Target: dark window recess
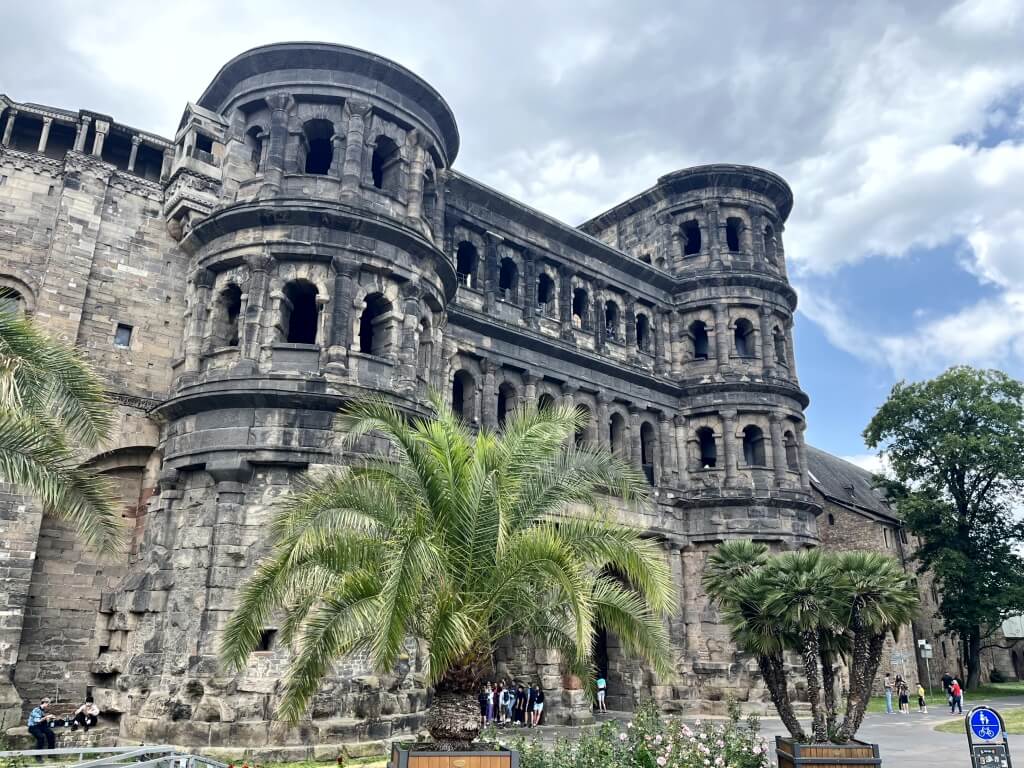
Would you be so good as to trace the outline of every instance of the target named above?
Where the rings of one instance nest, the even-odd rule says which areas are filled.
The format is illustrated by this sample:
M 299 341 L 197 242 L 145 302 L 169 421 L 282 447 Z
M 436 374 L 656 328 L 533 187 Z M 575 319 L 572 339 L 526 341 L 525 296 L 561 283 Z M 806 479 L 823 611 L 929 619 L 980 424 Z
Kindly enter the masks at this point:
M 290 343 L 311 344 L 316 343 L 318 312 L 316 287 L 310 283 L 303 281 L 288 283 L 284 289 L 284 293 L 291 305 L 287 318 L 285 340 Z
M 681 232 L 683 239 L 683 251 L 684 255 L 698 255 L 701 251 L 701 232 L 699 224 L 696 220 L 685 221 L 681 226 Z
M 583 447 L 588 439 L 588 433 L 592 418 L 590 410 L 584 406 L 580 406 L 576 408 L 582 418 L 582 425 L 577 428 L 574 435 L 574 443 L 576 447 Z
M 388 331 L 384 324 L 391 310 L 391 303 L 381 293 L 375 293 L 366 297 L 362 314 L 360 318 L 359 336 L 360 346 L 360 352 L 380 356 L 386 356 L 389 346 Z
M 638 350 L 645 352 L 650 351 L 650 322 L 645 314 L 638 314 L 636 317 L 636 346 Z
M 195 148 L 196 150 L 208 153 L 212 153 L 213 146 L 213 142 L 211 138 L 200 133 L 196 133 L 196 137 Z
M 554 409 L 556 406 L 555 398 L 551 395 L 546 393 L 541 395 L 538 401 L 538 410 Z
M 831 527 L 835 525 L 835 518 L 833 514 L 829 512 L 828 517 L 828 523 Z
M 654 463 L 655 449 L 655 432 L 653 427 L 649 422 L 644 422 L 641 426 L 641 463 L 643 471 L 647 480 L 650 485 L 655 485 Z
M 716 467 L 717 455 L 716 446 L 713 431 L 707 427 L 703 427 L 697 430 L 697 435 L 699 447 L 701 467 L 705 469 Z
M 322 118 L 308 121 L 304 127 L 306 143 L 305 173 L 315 175 L 324 175 L 328 174 L 333 158 L 333 140 L 334 131 L 332 123 Z
M 751 322 L 744 317 L 736 321 L 734 335 L 736 354 L 741 357 L 755 357 L 754 328 Z
M 588 314 L 589 299 L 587 291 L 582 288 L 578 288 L 573 291 L 572 311 L 574 327 L 585 329 L 589 328 Z
M 537 285 L 537 305 L 547 305 L 553 301 L 555 292 L 555 284 L 551 276 L 544 272 L 541 272 L 538 278 Z
M 456 269 L 458 281 L 462 284 L 468 287 L 475 287 L 475 278 L 478 262 L 478 252 L 475 246 L 466 240 L 458 244 L 456 252 Z
M 256 650 L 258 652 L 269 652 L 273 650 L 276 644 L 276 640 L 277 630 L 273 629 L 263 629 Z
M 518 269 L 514 260 L 506 257 L 501 260 L 499 274 L 499 289 L 507 300 L 517 301 Z
M 754 466 L 761 467 L 766 465 L 764 438 L 762 430 L 758 427 L 754 425 L 749 425 L 743 429 L 743 439 L 742 443 L 745 463 L 749 466 Z
M 130 347 L 131 338 L 132 338 L 133 327 L 129 325 L 119 323 L 116 327 L 114 338 L 114 345 L 117 347 L 126 348 Z
M 386 136 L 382 136 L 377 139 L 371 162 L 371 174 L 373 186 L 385 192 L 396 194 L 399 186 L 400 160 L 399 148 L 393 140 Z
M 742 223 L 741 219 L 733 217 L 728 217 L 726 223 L 726 238 L 728 250 L 731 252 L 736 253 L 740 251 L 740 235 L 742 227 Z
M 694 321 L 690 326 L 690 334 L 692 338 L 694 359 L 697 360 L 707 360 L 709 357 L 709 339 L 706 324 L 702 321 Z
M 452 408 L 454 413 L 463 418 L 472 417 L 472 406 L 475 389 L 475 383 L 471 374 L 466 371 L 457 371 L 453 379 L 452 392 Z
M 639 257 L 640 261 L 647 264 L 652 264 L 652 257 L 648 254 L 644 254 Z

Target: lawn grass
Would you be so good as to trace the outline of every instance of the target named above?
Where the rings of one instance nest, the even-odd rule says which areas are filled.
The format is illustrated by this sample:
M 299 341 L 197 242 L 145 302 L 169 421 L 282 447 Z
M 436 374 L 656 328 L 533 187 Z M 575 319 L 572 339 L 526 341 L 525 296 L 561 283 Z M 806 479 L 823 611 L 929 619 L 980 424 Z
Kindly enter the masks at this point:
M 977 701 L 994 698 L 1017 696 L 1024 696 L 1024 682 L 1010 682 L 1006 683 L 994 683 L 981 686 L 977 689 L 965 692 L 965 700 L 971 706 Z M 930 711 L 934 708 L 938 711 L 949 706 L 945 695 L 939 686 L 933 686 L 933 695 L 925 697 Z M 886 712 L 884 695 L 871 698 L 867 710 L 871 713 L 882 713 Z M 917 712 L 917 697 L 915 692 L 911 690 L 910 704 L 911 712 Z M 897 701 L 894 695 L 893 707 L 897 709 Z
M 1003 718 L 1007 733 L 1012 734 L 1024 734 L 1024 708 L 1017 707 L 1000 712 Z M 942 724 L 936 727 L 935 730 L 946 733 L 951 733 L 963 735 L 965 731 L 963 719 L 958 717 L 957 719 Z

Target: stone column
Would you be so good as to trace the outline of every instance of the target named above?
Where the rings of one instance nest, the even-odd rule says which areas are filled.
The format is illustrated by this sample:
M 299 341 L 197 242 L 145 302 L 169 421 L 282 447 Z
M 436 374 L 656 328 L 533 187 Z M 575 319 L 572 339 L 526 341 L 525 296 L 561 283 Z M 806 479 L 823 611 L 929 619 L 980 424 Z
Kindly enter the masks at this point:
M 636 344 L 636 298 L 628 293 L 624 293 L 623 298 L 625 306 L 625 341 L 627 348 L 627 353 L 630 358 L 635 359 L 639 358 L 639 351 Z
M 345 137 L 336 132 L 331 138 L 332 148 L 332 160 L 328 170 L 329 177 L 340 181 L 344 162 L 345 150 Z M 262 169 L 262 162 L 260 165 Z
M 775 482 L 777 488 L 784 488 L 786 484 L 787 472 L 787 466 L 782 425 L 783 417 L 773 412 L 770 416 L 770 432 L 772 452 L 772 463 Z
M 767 260 L 767 256 L 764 249 L 763 232 L 764 229 L 762 209 L 758 206 L 751 206 L 747 208 L 750 221 L 751 237 L 751 252 L 756 263 L 763 266 Z
M 355 278 L 359 268 L 358 264 L 341 259 L 335 259 L 333 263 L 334 271 L 334 301 L 332 308 L 330 343 L 327 356 L 327 370 L 337 375 L 344 373 L 347 367 L 347 356 L 353 340 L 352 315 L 356 283 Z
M 675 454 L 675 445 L 670 418 L 666 412 L 658 412 L 659 465 L 656 480 L 659 485 L 674 484 L 678 482 L 678 466 Z
M 730 370 L 730 347 L 728 315 L 728 307 L 717 302 L 713 308 L 715 319 L 715 329 L 716 364 L 718 372 L 726 372 Z
M 789 369 L 789 378 L 795 382 L 797 377 L 796 370 L 795 354 L 794 350 L 792 333 L 793 321 L 790 317 L 784 329 L 784 339 L 787 361 Z
M 760 350 L 763 375 L 767 377 L 774 376 L 774 369 L 775 365 L 771 322 L 773 313 L 771 307 L 766 305 L 762 305 L 759 312 L 760 324 Z
M 109 131 L 110 124 L 105 121 L 97 120 L 95 124 L 95 135 L 91 154 L 95 157 L 100 158 L 102 154 L 105 138 Z
M 721 255 L 721 244 L 719 214 L 719 207 L 717 202 L 712 202 L 705 205 L 705 218 L 707 227 L 708 241 L 708 251 L 711 259 L 710 266 L 714 269 L 720 269 L 724 266 Z
M 161 181 L 165 181 L 169 177 L 172 167 L 173 167 L 174 153 L 172 148 L 166 148 L 163 153 L 162 160 L 161 173 L 160 175 Z
M 215 275 L 209 270 L 204 268 L 194 271 L 191 280 L 194 286 L 193 295 L 194 299 L 187 323 L 184 350 L 185 354 L 184 369 L 185 373 L 197 373 L 200 367 L 200 359 L 203 341 L 203 331 L 206 324 L 211 290 Z
M 686 487 L 689 476 L 690 466 L 687 451 L 687 422 L 686 417 L 681 414 L 677 414 L 673 417 L 675 448 L 676 446 L 676 454 L 677 480 L 679 487 Z
M 737 463 L 735 434 L 737 411 L 729 409 L 720 412 L 723 426 L 722 437 L 724 460 L 725 485 L 730 488 L 736 484 L 738 467 Z
M 798 451 L 798 460 L 800 471 L 801 481 L 801 485 L 804 490 L 810 492 L 810 480 L 808 467 L 806 446 L 804 435 L 806 428 L 806 423 L 802 421 L 796 425 L 796 436 Z
M 246 361 L 252 370 L 257 370 L 261 351 L 263 322 L 269 295 L 270 274 L 275 266 L 275 259 L 267 253 L 262 253 L 252 257 L 249 261 L 250 275 L 250 282 L 248 290 L 248 300 L 245 314 L 241 316 L 240 340 L 240 357 Z
M 498 247 L 502 241 L 501 235 L 487 230 L 485 234 L 485 242 L 483 272 L 483 281 L 485 296 L 485 305 L 488 311 L 494 313 L 496 306 L 496 294 L 498 283 Z
M 559 273 L 559 307 L 562 338 L 569 340 L 574 339 L 574 334 L 572 322 L 572 270 L 567 266 L 561 266 Z
M 597 412 L 596 416 L 598 437 L 598 444 L 601 448 L 610 449 L 609 406 L 611 399 L 607 393 L 603 391 L 598 393 L 597 398 Z
M 654 337 L 655 369 L 655 374 L 664 375 L 669 369 L 670 363 L 668 359 L 668 355 L 670 346 L 666 339 L 669 332 L 668 328 L 669 322 L 663 313 L 656 310 L 653 313 L 652 330 Z
M 528 248 L 523 254 L 525 278 L 524 289 L 524 303 L 523 308 L 525 320 L 528 326 L 535 329 L 538 327 L 536 300 L 536 292 L 537 268 L 534 252 Z
M 683 236 L 678 224 L 669 221 L 667 225 L 671 227 L 672 231 L 670 237 L 670 253 L 672 269 L 673 273 L 678 273 L 683 269 L 685 261 Z
M 263 198 L 279 194 L 282 188 L 288 135 L 288 115 L 295 102 L 289 93 L 275 93 L 266 97 L 266 101 L 271 110 L 266 166 L 263 177 L 264 180 L 260 190 L 260 197 Z
M 131 147 L 127 170 L 134 173 L 139 147 L 142 142 L 142 137 L 136 134 L 131 137 Z
M 49 134 L 51 129 L 52 121 L 52 117 L 43 117 L 43 125 L 42 130 L 37 148 L 37 152 L 44 153 L 47 147 Z
M 18 114 L 18 110 L 12 107 L 7 112 L 8 117 L 0 144 L 5 147 L 10 145 L 15 120 Z
M 89 115 L 82 115 L 77 128 L 74 146 L 74 151 L 80 152 L 84 152 L 84 149 L 89 125 L 92 119 Z
M 683 360 L 684 350 L 682 320 L 678 311 L 674 310 L 670 312 L 669 319 L 670 337 L 668 346 L 671 351 L 671 358 L 670 362 L 671 370 L 671 375 L 676 378 L 681 377 L 683 372 Z
M 416 372 L 418 352 L 418 336 L 421 308 L 419 290 L 419 286 L 407 283 L 403 287 L 404 291 L 402 335 L 399 348 L 397 376 L 398 380 L 398 391 L 412 393 L 416 390 Z
M 602 306 L 602 297 L 605 285 L 603 281 L 595 281 L 593 285 L 592 295 L 591 299 L 592 303 L 591 319 L 595 342 L 595 350 L 600 351 L 605 347 L 605 325 L 604 314 Z
M 628 408 L 630 416 L 628 423 L 629 435 L 630 457 L 634 465 L 638 468 L 642 470 L 642 457 L 640 424 L 641 420 L 640 410 L 637 405 L 632 405 Z
M 496 367 L 493 361 L 485 358 L 480 364 L 483 371 L 483 388 L 481 400 L 481 422 L 483 426 L 492 429 L 497 426 L 497 400 L 496 377 Z
M 425 150 L 423 146 L 424 138 L 419 131 L 414 129 L 407 134 L 406 143 L 409 157 L 407 217 L 411 219 L 417 219 L 422 216 L 423 206 L 424 163 Z
M 524 399 L 525 405 L 529 408 L 534 408 L 537 404 L 537 386 L 541 377 L 527 372 L 524 375 L 525 386 L 524 393 Z

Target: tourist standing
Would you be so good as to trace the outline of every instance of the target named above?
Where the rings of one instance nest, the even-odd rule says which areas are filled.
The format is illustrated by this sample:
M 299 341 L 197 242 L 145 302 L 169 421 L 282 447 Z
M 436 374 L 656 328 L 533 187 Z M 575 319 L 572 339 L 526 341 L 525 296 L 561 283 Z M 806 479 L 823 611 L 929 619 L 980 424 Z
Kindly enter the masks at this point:
M 896 675 L 895 688 L 898 704 L 899 712 L 903 714 L 909 714 L 909 687 L 906 681 L 900 675 Z
M 926 715 L 928 713 L 927 706 L 927 702 L 925 696 L 925 690 L 921 682 L 919 682 L 917 689 L 919 712 Z
M 505 720 L 508 724 L 513 722 L 513 714 L 515 703 L 515 684 L 513 680 L 510 686 L 505 688 L 502 693 L 502 705 L 505 711 Z
M 535 686 L 536 692 L 534 698 L 533 721 L 534 726 L 539 726 L 544 707 L 544 693 L 540 685 Z
M 950 688 L 950 698 L 951 714 L 952 714 L 958 711 L 962 715 L 962 689 L 958 681 L 954 678 Z
M 480 712 L 481 728 L 486 727 L 488 719 L 488 710 L 490 698 L 489 690 L 487 685 L 484 685 L 478 697 Z
M 606 704 L 607 682 L 604 676 L 599 676 L 596 681 L 598 709 L 601 712 L 607 712 Z
M 517 687 L 515 702 L 515 721 L 521 725 L 525 724 L 525 720 L 527 701 L 527 695 L 521 682 Z
M 950 689 L 954 680 L 954 678 L 948 671 L 942 676 L 941 681 L 944 691 L 947 696 L 947 700 L 950 695 Z
M 883 683 L 886 705 L 886 714 L 894 714 L 893 703 L 893 683 L 889 673 L 885 673 Z
M 531 684 L 527 692 L 526 720 L 527 726 L 532 728 L 534 724 L 534 709 L 536 701 L 536 686 Z
M 28 718 L 27 725 L 29 733 L 35 737 L 37 750 L 50 750 L 55 748 L 56 737 L 50 723 L 56 718 L 48 713 L 50 702 L 49 698 L 43 698 L 38 706 L 32 709 Z M 36 762 L 43 762 L 42 756 L 36 755 Z

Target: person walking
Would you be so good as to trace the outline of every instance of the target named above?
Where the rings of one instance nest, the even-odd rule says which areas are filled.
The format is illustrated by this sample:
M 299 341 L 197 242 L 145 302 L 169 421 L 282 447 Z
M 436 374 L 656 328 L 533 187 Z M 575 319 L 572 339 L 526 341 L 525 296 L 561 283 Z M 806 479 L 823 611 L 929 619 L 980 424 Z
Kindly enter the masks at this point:
M 885 673 L 883 681 L 883 685 L 886 704 L 886 714 L 894 714 L 893 703 L 893 683 L 889 673 Z
M 599 676 L 596 681 L 598 710 L 601 712 L 607 712 L 606 703 L 607 681 L 604 676 Z
M 899 713 L 905 714 L 909 714 L 909 687 L 906 681 L 900 675 L 896 675 L 895 688 L 898 704 Z
M 56 737 L 50 723 L 56 718 L 48 713 L 50 702 L 49 698 L 41 698 L 39 705 L 31 710 L 27 722 L 28 731 L 36 740 L 36 750 L 51 750 L 55 748 Z M 40 755 L 36 755 L 36 761 L 42 763 L 44 758 Z
M 917 688 L 917 692 L 919 708 L 919 713 L 924 714 L 928 714 L 927 703 L 925 696 L 925 690 L 922 683 L 919 681 Z
M 950 698 L 951 714 L 958 712 L 962 715 L 962 689 L 957 679 L 954 679 L 950 688 Z

